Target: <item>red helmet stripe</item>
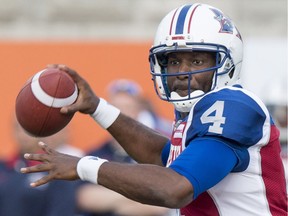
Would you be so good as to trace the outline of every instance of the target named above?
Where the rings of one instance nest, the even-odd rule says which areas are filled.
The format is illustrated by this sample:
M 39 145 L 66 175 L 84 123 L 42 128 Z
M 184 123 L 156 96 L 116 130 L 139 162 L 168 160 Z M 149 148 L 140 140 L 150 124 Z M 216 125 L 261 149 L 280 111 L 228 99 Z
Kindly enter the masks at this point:
M 189 19 L 188 30 L 188 35 L 190 32 L 190 27 L 192 22 L 192 18 L 194 14 L 195 10 L 196 12 L 197 7 L 201 5 L 202 4 L 199 4 L 195 7 L 194 8 L 191 14 Z
M 177 8 L 174 13 L 171 21 L 169 35 L 173 34 L 172 33 L 172 28 L 175 16 L 178 10 L 178 8 Z

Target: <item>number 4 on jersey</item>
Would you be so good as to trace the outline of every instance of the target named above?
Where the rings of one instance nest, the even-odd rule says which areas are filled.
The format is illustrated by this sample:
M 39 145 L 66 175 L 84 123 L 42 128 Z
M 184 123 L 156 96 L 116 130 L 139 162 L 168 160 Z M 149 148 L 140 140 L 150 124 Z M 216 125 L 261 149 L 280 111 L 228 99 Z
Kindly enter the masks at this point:
M 203 113 L 200 119 L 202 124 L 212 123 L 212 125 L 210 125 L 208 131 L 212 133 L 222 134 L 223 128 L 222 126 L 221 128 L 221 124 L 225 124 L 226 117 L 223 117 L 224 105 L 224 101 L 216 101 L 212 106 Z

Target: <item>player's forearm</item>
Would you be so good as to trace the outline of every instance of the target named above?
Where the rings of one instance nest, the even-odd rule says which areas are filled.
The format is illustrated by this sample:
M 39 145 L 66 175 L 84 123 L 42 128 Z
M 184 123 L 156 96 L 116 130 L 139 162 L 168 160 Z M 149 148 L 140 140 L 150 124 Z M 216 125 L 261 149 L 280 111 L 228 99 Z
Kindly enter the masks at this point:
M 192 201 L 193 193 L 193 188 L 186 178 L 180 175 L 171 169 L 154 165 L 142 164 L 124 164 L 112 162 L 101 164 L 98 174 L 98 184 L 108 188 L 121 194 L 128 198 L 141 203 L 171 208 L 179 208 L 186 205 Z
M 117 205 L 117 209 L 115 211 L 118 215 L 133 216 L 140 216 L 138 215 L 145 216 L 163 216 L 168 214 L 169 209 L 167 208 L 156 206 L 142 204 L 138 202 L 133 201 L 129 199 L 125 198 L 125 202 L 124 200 L 121 201 L 119 205 Z
M 85 211 L 96 212 L 114 212 L 118 215 L 132 216 L 139 215 L 144 216 L 159 215 L 163 215 L 167 212 L 166 208 L 147 205 L 142 204 L 129 199 L 120 194 L 101 186 L 92 184 L 86 184 L 78 188 L 77 195 L 77 201 L 79 208 Z
M 168 140 L 168 138 L 138 122 L 133 119 L 126 116 L 122 114 L 120 114 L 116 121 L 108 128 L 108 130 L 112 136 L 116 139 L 129 155 L 138 162 L 143 163 L 150 163 L 160 165 L 162 165 L 161 158 L 161 153 L 164 146 Z

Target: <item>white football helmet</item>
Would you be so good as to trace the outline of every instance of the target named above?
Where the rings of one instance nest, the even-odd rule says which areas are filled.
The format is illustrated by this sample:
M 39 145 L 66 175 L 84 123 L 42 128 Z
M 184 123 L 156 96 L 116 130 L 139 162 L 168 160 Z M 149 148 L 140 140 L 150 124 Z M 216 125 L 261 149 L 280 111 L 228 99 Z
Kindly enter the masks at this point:
M 231 20 L 218 9 L 205 4 L 195 3 L 193 4 L 187 4 L 173 10 L 166 15 L 161 22 L 156 33 L 154 43 L 150 51 L 149 59 L 151 72 L 157 94 L 162 99 L 173 103 L 176 109 L 181 112 L 189 112 L 196 100 L 203 96 L 206 92 L 199 90 L 192 92 L 188 88 L 188 95 L 184 97 L 179 96 L 176 92 L 171 92 L 167 85 L 167 76 L 178 76 L 182 73 L 171 74 L 167 75 L 167 61 L 166 59 L 167 53 L 184 51 L 189 52 L 203 51 L 216 53 L 216 63 L 215 67 L 209 68 L 202 70 L 187 72 L 184 73 L 189 76 L 189 83 L 193 74 L 208 71 L 215 71 L 212 83 L 211 90 L 225 86 L 237 84 L 240 82 L 240 75 L 242 59 L 242 40 L 239 32 Z

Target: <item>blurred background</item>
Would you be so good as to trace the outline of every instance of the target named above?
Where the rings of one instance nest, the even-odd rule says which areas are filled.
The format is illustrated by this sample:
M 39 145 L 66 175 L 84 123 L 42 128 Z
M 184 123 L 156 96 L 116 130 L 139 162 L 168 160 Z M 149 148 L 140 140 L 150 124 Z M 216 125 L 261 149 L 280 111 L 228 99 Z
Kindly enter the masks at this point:
M 27 79 L 50 63 L 60 63 L 65 64 L 76 70 L 89 81 L 92 87 L 99 96 L 106 97 L 106 86 L 112 79 L 127 78 L 137 81 L 143 87 L 145 95 L 154 102 L 158 113 L 169 119 L 173 118 L 173 107 L 159 100 L 155 94 L 149 72 L 148 51 L 152 44 L 155 31 L 160 21 L 165 14 L 174 8 L 186 3 L 193 3 L 192 1 L 176 0 L 80 0 L 25 0 L 0 0 L 0 41 L 1 81 L 0 89 L 1 99 L 0 126 L 1 140 L 0 157 L 4 158 L 13 153 L 15 144 L 12 133 L 12 124 L 14 117 L 14 109 L 16 96 Z M 244 86 L 259 95 L 281 121 L 283 143 L 287 141 L 287 0 L 228 0 L 216 1 L 208 0 L 199 2 L 210 4 L 223 10 L 236 24 L 242 35 L 244 44 L 243 82 Z M 71 130 L 71 144 L 86 151 L 108 135 L 89 118 L 77 113 L 70 124 Z M 282 112 L 277 111 L 280 106 Z

